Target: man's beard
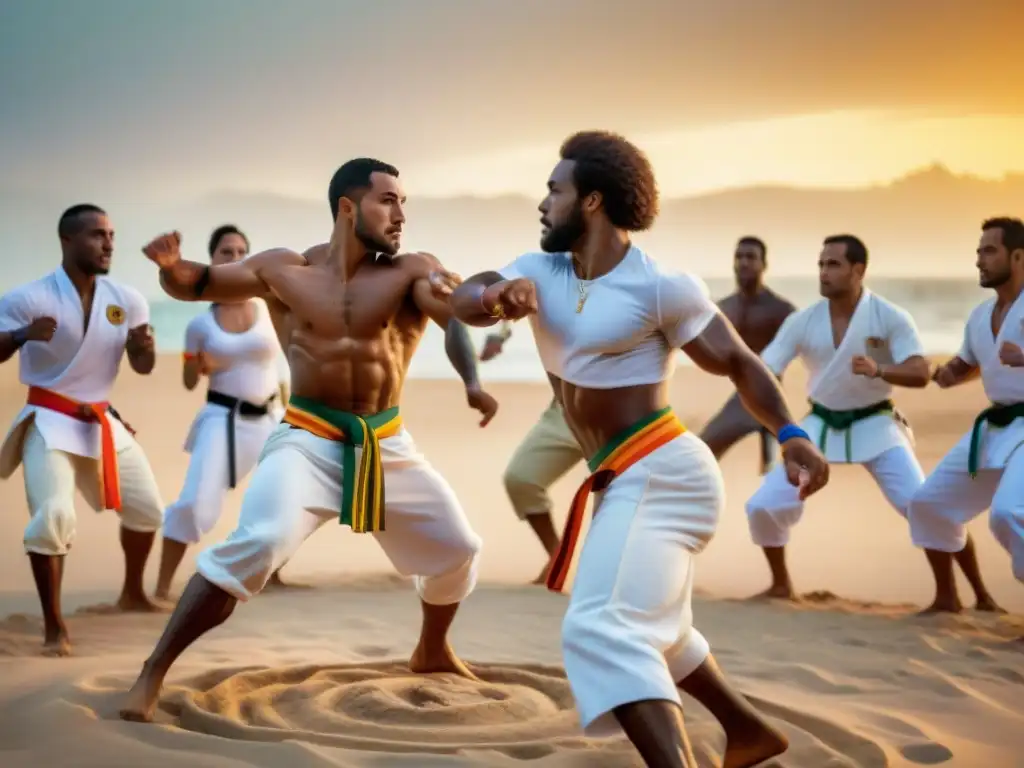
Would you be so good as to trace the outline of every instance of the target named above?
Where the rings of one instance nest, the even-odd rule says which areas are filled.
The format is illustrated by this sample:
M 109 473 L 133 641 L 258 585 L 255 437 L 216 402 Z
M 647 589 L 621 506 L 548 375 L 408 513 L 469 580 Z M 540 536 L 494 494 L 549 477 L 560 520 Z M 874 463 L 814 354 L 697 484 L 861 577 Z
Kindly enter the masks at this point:
M 104 276 L 110 273 L 110 266 L 103 266 L 84 259 L 78 263 L 78 267 L 86 276 Z
M 981 287 L 990 288 L 996 288 L 1003 285 L 1011 279 L 1011 269 L 1005 269 L 1007 270 L 996 273 L 989 272 L 979 280 Z
M 393 256 L 397 253 L 398 247 L 391 241 L 380 240 L 369 234 L 363 222 L 361 212 L 357 211 L 356 219 L 354 229 L 354 233 L 359 241 L 365 247 L 372 253 L 379 253 L 389 256 Z
M 572 209 L 567 219 L 557 226 L 553 226 L 541 239 L 541 248 L 548 253 L 561 253 L 570 251 L 583 236 L 586 230 L 585 222 L 583 217 L 581 204 L 577 203 Z

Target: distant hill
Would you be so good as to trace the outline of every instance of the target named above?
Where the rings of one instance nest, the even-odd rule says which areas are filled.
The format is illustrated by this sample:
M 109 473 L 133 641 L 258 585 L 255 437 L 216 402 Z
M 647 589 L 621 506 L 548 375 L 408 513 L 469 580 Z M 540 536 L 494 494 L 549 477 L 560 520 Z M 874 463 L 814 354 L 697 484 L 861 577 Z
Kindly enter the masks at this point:
M 870 247 L 874 274 L 893 276 L 971 276 L 980 220 L 993 215 L 1024 215 L 1024 174 L 989 180 L 953 174 L 936 164 L 881 186 L 845 190 L 762 186 L 666 200 L 656 227 L 636 240 L 662 262 L 710 277 L 728 274 L 734 241 L 743 234 L 757 234 L 768 242 L 770 269 L 777 275 L 811 274 L 823 236 L 842 231 L 857 233 Z M 283 197 L 268 193 L 220 191 L 189 201 L 161 205 L 144 199 L 95 201 L 107 207 L 115 218 L 119 245 L 115 273 L 153 295 L 158 289 L 154 274 L 137 250 L 152 235 L 170 228 L 182 230 L 190 255 L 204 257 L 206 236 L 214 226 L 230 220 L 248 232 L 256 248 L 283 246 L 301 248 L 328 239 L 330 223 L 327 202 Z M 434 252 L 462 274 L 500 265 L 524 250 L 536 249 L 539 231 L 537 200 L 512 195 L 496 197 L 411 198 L 404 247 Z M 0 189 L 0 254 L 4 267 L 0 290 L 40 274 L 56 262 L 55 218 L 70 201 L 42 194 Z

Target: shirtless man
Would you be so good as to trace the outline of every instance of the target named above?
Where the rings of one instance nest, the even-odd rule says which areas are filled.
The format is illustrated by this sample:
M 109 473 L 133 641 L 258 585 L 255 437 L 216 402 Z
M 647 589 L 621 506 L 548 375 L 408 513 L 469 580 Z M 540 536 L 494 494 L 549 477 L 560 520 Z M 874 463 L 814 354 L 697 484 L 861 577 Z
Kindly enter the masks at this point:
M 334 175 L 327 194 L 335 224 L 330 243 L 314 248 L 308 258 L 286 249 L 269 250 L 237 262 L 214 266 L 182 260 L 177 232 L 157 238 L 143 250 L 160 268 L 161 284 L 169 295 L 180 300 L 233 301 L 264 298 L 291 368 L 292 393 L 283 422 L 268 439 L 245 494 L 237 529 L 222 543 L 205 550 L 197 557 L 197 568 L 155 648 L 130 691 L 120 717 L 136 721 L 151 721 L 165 675 L 179 655 L 201 636 L 226 620 L 238 601 L 251 598 L 310 535 L 328 520 L 339 519 L 358 533 L 371 531 L 399 573 L 412 576 L 424 610 L 421 634 L 408 666 L 416 673 L 447 672 L 472 676 L 448 644 L 447 634 L 458 607 L 474 588 L 480 544 L 449 485 L 425 460 L 402 423 L 398 405 L 409 364 L 430 319 L 446 329 L 446 347 L 465 383 L 469 404 L 489 418 L 498 406 L 477 384 L 474 349 L 465 328 L 452 318 L 447 295 L 457 279 L 426 253 L 397 256 L 406 200 L 394 166 L 362 157 L 345 163 Z
M 566 422 L 562 407 L 556 393 L 547 407 L 514 451 L 503 475 L 504 486 L 517 518 L 527 521 L 545 549 L 547 560 L 533 584 L 545 584 L 553 556 L 557 553 L 560 541 L 552 515 L 553 504 L 549 492 L 550 487 L 585 458 L 577 441 Z M 504 344 L 511 335 L 511 322 L 504 321 L 499 332 L 488 335 L 480 357 L 480 361 L 487 361 L 501 353 Z
M 120 520 L 120 539 L 125 558 L 125 579 L 118 605 L 122 610 L 153 611 L 159 609 L 145 597 L 142 581 L 145 565 L 162 518 L 163 503 L 146 455 L 107 401 L 125 354 L 133 371 L 146 376 L 153 370 L 155 359 L 148 304 L 137 290 L 108 278 L 113 251 L 114 229 L 104 210 L 94 205 L 81 203 L 66 210 L 58 222 L 63 264 L 50 274 L 19 287 L 0 298 L 0 363 L 19 353 L 20 382 L 28 386 L 27 405 L 19 412 L 0 449 L 0 477 L 6 479 L 22 464 L 30 519 L 23 536 L 44 616 L 44 653 L 57 656 L 69 655 L 72 645 L 60 610 L 64 561 L 74 541 L 76 527 L 75 488 L 95 510 L 116 510 Z
M 734 255 L 734 270 L 737 286 L 737 291 L 718 302 L 720 310 L 730 320 L 743 341 L 757 355 L 771 342 L 782 323 L 797 307 L 764 285 L 764 274 L 766 270 L 766 246 L 760 238 L 746 235 L 738 241 Z M 732 446 L 751 433 L 758 433 L 760 440 L 760 471 L 762 475 L 770 469 L 775 460 L 775 442 L 771 432 L 760 424 L 744 407 L 738 393 L 732 396 L 723 407 L 704 427 L 700 435 L 717 459 L 721 459 Z
M 683 723 L 678 685 L 713 712 L 726 731 L 725 768 L 750 767 L 784 751 L 788 743 L 724 679 L 709 652 L 707 641 L 691 626 L 694 558 L 712 538 L 724 500 L 723 479 L 714 457 L 703 441 L 684 429 L 666 402 L 675 349 L 682 348 L 702 369 L 731 378 L 748 408 L 780 438 L 784 462 L 803 497 L 825 484 L 829 466 L 804 432 L 794 425 L 777 380 L 740 338 L 708 297 L 705 285 L 693 276 L 666 270 L 630 242 L 631 233 L 648 229 L 657 215 L 658 195 L 651 165 L 642 152 L 617 134 L 586 131 L 568 138 L 548 182 L 548 194 L 540 205 L 543 253 L 526 253 L 500 271 L 479 273 L 455 290 L 451 303 L 458 318 L 477 327 L 529 316 L 540 356 L 592 473 L 578 492 L 546 584 L 557 592 L 565 582 L 591 490 L 600 494 L 578 568 L 562 630 L 563 659 L 585 732 L 593 737 L 624 731 L 649 767 L 695 766 Z

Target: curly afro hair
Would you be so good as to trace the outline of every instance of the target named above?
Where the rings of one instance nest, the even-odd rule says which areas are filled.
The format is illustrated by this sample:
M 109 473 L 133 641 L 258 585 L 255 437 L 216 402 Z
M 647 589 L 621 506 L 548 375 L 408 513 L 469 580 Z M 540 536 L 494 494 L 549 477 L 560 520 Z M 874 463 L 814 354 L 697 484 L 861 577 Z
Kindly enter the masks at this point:
M 560 158 L 576 162 L 573 171 L 575 188 L 581 198 L 593 192 L 601 193 L 605 213 L 612 225 L 620 229 L 631 232 L 645 231 L 651 227 L 659 212 L 659 196 L 653 169 L 645 154 L 621 135 L 604 131 L 584 131 L 571 136 L 562 144 Z

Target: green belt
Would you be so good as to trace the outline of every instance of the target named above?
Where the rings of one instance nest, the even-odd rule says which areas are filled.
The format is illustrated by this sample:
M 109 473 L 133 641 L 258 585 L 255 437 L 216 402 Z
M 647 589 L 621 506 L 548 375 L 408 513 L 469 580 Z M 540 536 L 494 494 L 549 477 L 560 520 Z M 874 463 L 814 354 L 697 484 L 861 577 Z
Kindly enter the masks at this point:
M 826 449 L 828 433 L 829 429 L 845 432 L 845 446 L 847 462 L 851 461 L 851 428 L 853 424 L 880 413 L 892 413 L 895 407 L 893 402 L 888 399 L 871 405 L 856 409 L 839 411 L 829 409 L 811 400 L 811 413 L 821 419 L 823 423 L 818 442 L 819 449 L 824 453 Z
M 978 469 L 982 423 L 986 423 L 994 427 L 1005 428 L 1018 418 L 1024 417 L 1024 402 L 1005 405 L 994 404 L 982 411 L 975 419 L 971 434 L 968 462 L 968 470 L 972 478 L 976 477 Z
M 282 421 L 323 438 L 339 442 L 342 449 L 342 495 L 340 522 L 351 527 L 354 533 L 385 531 L 385 505 L 384 482 L 379 440 L 396 434 L 403 428 L 398 406 L 376 414 L 360 415 L 334 409 L 308 398 L 292 395 Z M 355 459 L 355 446 L 362 446 L 362 455 L 358 467 Z

